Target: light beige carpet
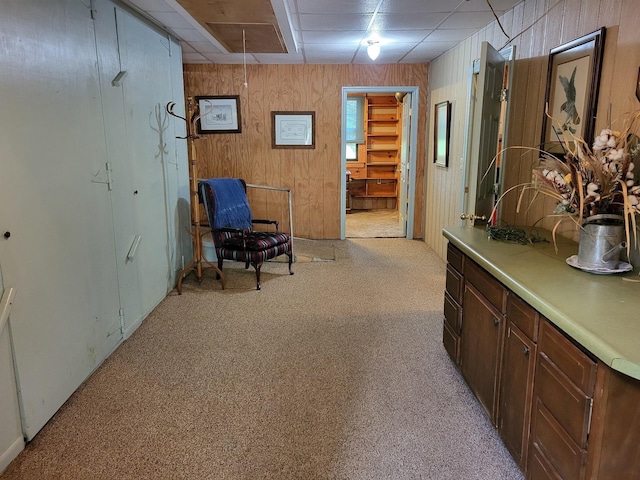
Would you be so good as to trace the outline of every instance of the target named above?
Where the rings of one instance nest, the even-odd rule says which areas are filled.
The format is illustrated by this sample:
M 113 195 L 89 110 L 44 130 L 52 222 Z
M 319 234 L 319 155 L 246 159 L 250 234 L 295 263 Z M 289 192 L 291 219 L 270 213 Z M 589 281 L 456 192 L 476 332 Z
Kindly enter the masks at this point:
M 297 262 L 322 261 L 331 261 L 335 260 L 335 247 L 334 243 L 340 241 L 328 241 L 298 238 L 294 238 L 293 243 L 294 255 Z
M 255 291 L 254 271 L 226 263 L 227 287 L 223 292 L 210 270 L 200 284 L 190 275 L 185 280 L 181 297 L 172 292 L 129 339 L 87 380 L 2 475 L 1 479 L 119 479 L 289 479 L 402 480 L 407 479 L 472 480 L 523 479 L 487 418 L 444 351 L 441 340 L 445 264 L 421 242 L 402 239 L 359 239 L 334 242 L 335 261 L 296 263 L 291 277 L 285 264 L 273 262 L 263 266 L 262 291 Z
M 399 218 L 398 211 L 394 209 L 374 209 L 372 210 L 352 210 L 346 216 L 346 229 L 345 233 L 347 238 L 385 238 L 404 237 L 402 229 L 399 223 Z

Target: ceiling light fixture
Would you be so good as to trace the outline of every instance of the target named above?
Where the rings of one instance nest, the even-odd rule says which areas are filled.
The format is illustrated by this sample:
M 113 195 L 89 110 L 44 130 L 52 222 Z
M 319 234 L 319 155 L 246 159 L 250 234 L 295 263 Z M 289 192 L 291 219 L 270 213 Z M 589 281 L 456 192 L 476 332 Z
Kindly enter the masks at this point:
M 380 45 L 378 41 L 374 40 L 368 40 L 367 53 L 370 58 L 370 59 L 375 61 L 378 56 L 380 53 Z

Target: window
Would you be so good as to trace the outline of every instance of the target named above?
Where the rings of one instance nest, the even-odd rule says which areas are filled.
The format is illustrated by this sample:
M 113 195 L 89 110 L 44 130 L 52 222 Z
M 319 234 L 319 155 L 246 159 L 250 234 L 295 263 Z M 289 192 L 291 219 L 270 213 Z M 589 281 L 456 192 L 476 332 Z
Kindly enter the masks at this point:
M 356 143 L 353 143 L 349 142 L 351 143 L 346 143 L 346 160 L 349 161 L 353 161 L 357 160 L 358 149 Z
M 346 112 L 346 142 L 360 144 L 364 143 L 364 97 L 362 96 L 347 97 Z

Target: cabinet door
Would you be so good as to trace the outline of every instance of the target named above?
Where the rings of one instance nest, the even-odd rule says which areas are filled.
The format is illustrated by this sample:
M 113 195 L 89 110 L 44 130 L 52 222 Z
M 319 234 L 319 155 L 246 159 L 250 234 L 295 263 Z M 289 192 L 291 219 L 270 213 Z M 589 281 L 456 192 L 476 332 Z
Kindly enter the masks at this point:
M 499 372 L 501 365 L 501 348 L 505 322 L 503 315 L 499 312 L 471 285 L 465 285 L 463 309 L 461 352 L 461 371 L 468 384 L 486 411 L 492 421 L 496 426 L 497 401 Z
M 499 422 L 499 432 L 503 441 L 518 465 L 524 471 L 526 464 L 530 420 L 536 345 L 510 321 L 505 339 L 500 394 Z

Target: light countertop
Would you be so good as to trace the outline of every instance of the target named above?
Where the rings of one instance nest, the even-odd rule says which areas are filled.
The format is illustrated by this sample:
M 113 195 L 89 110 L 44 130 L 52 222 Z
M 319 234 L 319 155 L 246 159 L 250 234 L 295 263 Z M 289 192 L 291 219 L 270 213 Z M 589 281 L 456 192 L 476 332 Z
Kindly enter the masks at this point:
M 443 235 L 452 243 L 579 344 L 613 369 L 640 380 L 640 277 L 636 271 L 622 274 L 600 275 L 587 272 L 569 266 L 565 260 L 578 252 L 578 244 L 564 239 L 558 240 L 558 251 L 557 255 L 549 232 L 540 233 L 551 242 L 531 245 L 523 245 L 490 240 L 484 228 L 467 226 L 456 226 L 443 228 Z

